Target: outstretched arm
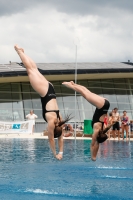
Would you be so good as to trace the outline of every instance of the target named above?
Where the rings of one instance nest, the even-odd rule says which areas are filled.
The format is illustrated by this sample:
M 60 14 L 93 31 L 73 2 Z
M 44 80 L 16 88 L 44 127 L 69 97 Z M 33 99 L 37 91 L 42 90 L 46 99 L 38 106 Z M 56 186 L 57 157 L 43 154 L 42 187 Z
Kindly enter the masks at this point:
M 56 156 L 57 159 L 61 160 L 63 157 L 63 135 L 61 135 L 58 139 L 59 152 Z
M 48 129 L 47 127 L 48 131 L 48 134 L 49 144 L 54 156 L 56 157 L 56 154 L 55 143 L 53 129 L 54 131 L 54 125 L 51 121 L 51 124 L 49 121 L 48 125 Z
M 55 126 L 53 120 L 51 120 L 50 122 L 49 120 L 48 127 L 48 134 L 49 144 L 55 158 L 56 156 L 56 159 L 61 160 L 63 156 L 63 155 L 60 154 L 56 155 L 55 141 L 54 136 L 54 130 Z M 59 145 L 59 151 L 62 152 L 63 152 L 63 140 L 60 140 Z
M 98 152 L 99 147 L 99 143 L 97 141 L 97 137 L 99 132 L 99 128 L 96 128 L 95 127 L 94 132 L 92 136 L 91 149 L 91 157 L 92 161 L 96 161 L 96 157 Z

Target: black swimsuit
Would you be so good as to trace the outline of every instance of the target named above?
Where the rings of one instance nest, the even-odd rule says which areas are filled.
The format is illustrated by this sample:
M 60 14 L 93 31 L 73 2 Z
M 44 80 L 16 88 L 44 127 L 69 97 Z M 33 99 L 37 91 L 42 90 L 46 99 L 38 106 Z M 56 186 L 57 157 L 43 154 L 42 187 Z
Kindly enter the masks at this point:
M 95 123 L 99 122 L 102 123 L 102 130 L 103 128 L 104 122 L 102 122 L 99 120 L 102 115 L 107 114 L 108 110 L 110 106 L 110 105 L 109 101 L 105 99 L 105 102 L 102 108 L 100 109 L 96 108 L 95 112 L 93 116 L 92 123 L 92 129 L 94 124 Z
M 59 110 L 46 110 L 46 104 L 52 99 L 56 99 L 56 95 L 53 87 L 49 82 L 49 85 L 47 93 L 44 97 L 41 97 L 42 109 L 42 114 L 45 121 L 47 122 L 45 114 L 48 112 L 55 112 L 57 116 L 57 118 L 59 118 L 60 120 Z

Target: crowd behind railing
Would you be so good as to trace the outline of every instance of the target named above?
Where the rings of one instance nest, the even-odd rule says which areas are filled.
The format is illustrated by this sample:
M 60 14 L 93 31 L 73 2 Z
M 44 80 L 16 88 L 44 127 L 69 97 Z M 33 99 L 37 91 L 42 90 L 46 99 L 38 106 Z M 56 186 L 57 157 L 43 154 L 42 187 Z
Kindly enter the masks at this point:
M 116 122 L 108 132 L 107 132 L 109 140 L 111 138 L 115 139 L 117 138 L 118 140 L 123 139 L 124 141 L 125 137 L 127 141 L 128 140 L 132 134 L 133 132 L 133 120 L 130 120 L 126 110 L 124 110 L 122 115 L 120 117 L 119 111 L 118 113 L 118 108 L 114 108 L 104 119 L 104 126 L 110 125 L 113 121 L 117 121 Z
M 115 108 L 105 116 L 104 121 L 104 128 L 105 128 L 109 125 L 113 123 L 113 121 L 117 121 L 116 122 L 110 129 L 107 133 L 109 141 L 111 139 L 117 139 L 119 140 L 124 139 L 128 140 L 129 138 L 133 136 L 133 120 L 130 120 L 126 110 L 124 110 L 122 115 L 119 114 L 118 108 Z M 82 125 L 74 124 L 73 123 L 73 127 L 71 124 L 64 124 L 63 131 L 64 136 L 66 137 L 70 136 L 74 136 L 74 134 L 75 130 L 76 130 L 76 134 L 79 133 L 81 133 L 82 137 L 84 134 L 84 127 Z M 75 128 L 76 125 L 76 129 Z

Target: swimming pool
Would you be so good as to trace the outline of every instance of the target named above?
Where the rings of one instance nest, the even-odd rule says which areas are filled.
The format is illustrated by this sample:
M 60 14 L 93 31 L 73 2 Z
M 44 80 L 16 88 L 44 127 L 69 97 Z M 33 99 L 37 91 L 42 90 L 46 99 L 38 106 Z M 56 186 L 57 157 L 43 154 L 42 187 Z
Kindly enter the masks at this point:
M 133 199 L 133 142 L 119 141 L 107 141 L 99 146 L 100 148 L 97 161 L 93 163 L 90 159 L 90 140 L 76 140 L 76 144 L 74 140 L 64 140 L 64 158 L 61 162 L 54 159 L 48 145 L 48 141 L 41 139 L 1 139 L 0 142 L 0 200 L 32 200 L 30 199 L 39 200 L 64 200 L 68 199 L 76 200 L 80 199 L 84 200 L 93 199 L 112 199 L 119 200 L 126 199 Z

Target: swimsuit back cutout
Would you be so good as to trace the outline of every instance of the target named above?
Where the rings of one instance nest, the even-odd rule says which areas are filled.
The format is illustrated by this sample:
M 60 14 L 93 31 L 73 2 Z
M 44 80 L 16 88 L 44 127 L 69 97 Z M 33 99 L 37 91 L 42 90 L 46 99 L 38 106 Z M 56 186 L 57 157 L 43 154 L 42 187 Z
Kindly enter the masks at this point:
M 103 129 L 104 122 L 102 122 L 99 120 L 102 115 L 107 114 L 108 110 L 110 106 L 110 105 L 109 101 L 105 99 L 105 102 L 102 108 L 100 109 L 96 108 L 95 112 L 93 116 L 92 123 L 92 129 L 94 124 L 95 123 L 100 122 L 102 125 L 102 131 Z
M 60 119 L 59 112 L 59 110 L 46 110 L 46 106 L 49 101 L 53 99 L 56 99 L 56 96 L 55 91 L 52 85 L 52 84 L 49 83 L 47 94 L 43 97 L 41 97 L 42 109 L 42 114 L 45 121 L 47 122 L 45 115 L 46 113 L 51 112 L 55 112 L 57 116 L 57 119 Z

